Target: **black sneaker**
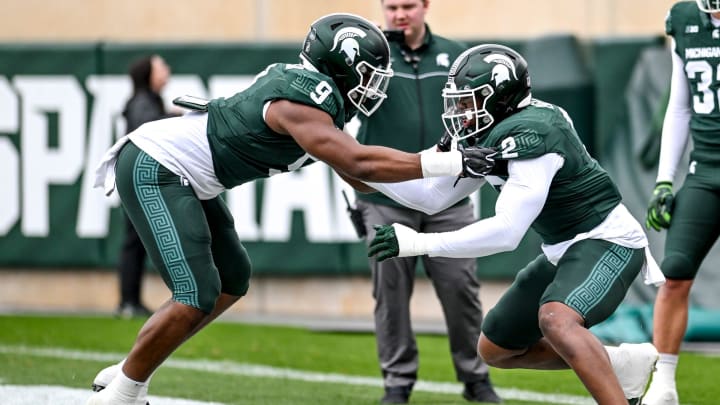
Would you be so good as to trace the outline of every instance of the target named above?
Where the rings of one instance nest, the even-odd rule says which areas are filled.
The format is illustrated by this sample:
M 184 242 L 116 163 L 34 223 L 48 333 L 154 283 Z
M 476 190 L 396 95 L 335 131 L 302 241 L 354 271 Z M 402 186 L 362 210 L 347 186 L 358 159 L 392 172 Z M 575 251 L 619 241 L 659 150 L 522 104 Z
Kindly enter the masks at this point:
M 412 390 L 413 385 L 409 385 L 405 386 L 397 386 L 385 387 L 385 395 L 381 398 L 380 403 L 383 404 L 404 404 L 409 402 L 409 398 Z
M 465 388 L 462 395 L 467 401 L 474 402 L 497 403 L 502 403 L 502 399 L 496 393 L 490 381 L 489 377 L 484 378 L 486 379 L 465 383 Z

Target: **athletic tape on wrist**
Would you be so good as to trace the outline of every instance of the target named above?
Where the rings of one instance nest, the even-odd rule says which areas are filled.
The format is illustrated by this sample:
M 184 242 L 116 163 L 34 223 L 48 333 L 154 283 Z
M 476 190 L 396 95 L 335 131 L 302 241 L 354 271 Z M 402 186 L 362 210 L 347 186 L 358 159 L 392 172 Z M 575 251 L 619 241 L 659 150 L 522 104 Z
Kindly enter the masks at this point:
M 428 150 L 421 152 L 421 163 L 423 175 L 426 178 L 430 177 L 455 176 L 462 174 L 462 155 L 460 151 L 456 150 L 448 152 L 435 152 Z

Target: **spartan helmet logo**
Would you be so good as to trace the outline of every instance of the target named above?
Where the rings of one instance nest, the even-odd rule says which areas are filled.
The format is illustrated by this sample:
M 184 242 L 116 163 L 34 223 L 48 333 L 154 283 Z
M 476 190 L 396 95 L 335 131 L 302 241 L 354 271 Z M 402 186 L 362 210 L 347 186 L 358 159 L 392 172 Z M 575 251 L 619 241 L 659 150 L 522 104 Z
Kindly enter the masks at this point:
M 338 31 L 335 36 L 333 42 L 333 46 L 330 51 L 334 51 L 340 44 L 339 52 L 344 54 L 346 62 L 348 66 L 352 65 L 360 52 L 360 48 L 359 44 L 355 38 L 362 38 L 366 37 L 367 33 L 360 29 L 355 27 L 347 27 Z
M 496 64 L 492 69 L 491 77 L 495 87 L 506 81 L 511 80 L 511 75 L 514 80 L 517 80 L 517 76 L 514 63 L 512 61 L 508 56 L 500 54 L 491 54 L 484 58 L 483 60 L 488 63 L 494 63 Z

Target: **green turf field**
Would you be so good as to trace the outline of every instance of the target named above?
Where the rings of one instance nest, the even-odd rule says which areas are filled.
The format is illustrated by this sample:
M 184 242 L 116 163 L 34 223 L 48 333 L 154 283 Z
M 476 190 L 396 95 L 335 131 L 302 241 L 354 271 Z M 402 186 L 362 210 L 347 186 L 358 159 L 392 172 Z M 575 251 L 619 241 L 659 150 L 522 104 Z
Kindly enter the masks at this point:
M 376 359 L 374 338 L 371 334 L 315 332 L 300 328 L 261 326 L 227 322 L 221 322 L 211 325 L 187 343 L 157 372 L 152 381 L 150 394 L 230 404 L 375 404 L 383 393 Z M 121 358 L 129 349 L 142 322 L 97 317 L 25 316 L 0 316 L 0 385 L 58 385 L 88 389 L 97 371 Z M 591 403 L 582 386 L 570 371 L 541 372 L 526 370 L 491 370 L 491 377 L 508 404 Z M 420 381 L 410 401 L 416 404 L 465 404 L 459 393 L 462 387 L 454 382 L 454 373 L 449 356 L 447 339 L 442 336 L 419 336 L 418 341 L 420 353 Z M 720 387 L 717 383 L 720 372 L 720 358 L 682 353 L 679 369 L 679 387 L 682 404 L 720 404 Z

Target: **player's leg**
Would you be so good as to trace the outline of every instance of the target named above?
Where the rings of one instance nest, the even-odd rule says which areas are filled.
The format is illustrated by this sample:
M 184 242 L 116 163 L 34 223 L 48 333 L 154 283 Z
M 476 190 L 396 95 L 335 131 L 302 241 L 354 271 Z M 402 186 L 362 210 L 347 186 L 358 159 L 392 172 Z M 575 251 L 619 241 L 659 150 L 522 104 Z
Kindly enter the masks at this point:
M 639 355 L 632 365 L 623 367 L 634 372 L 617 375 L 606 350 L 601 343 L 587 328 L 601 322 L 609 317 L 623 300 L 629 287 L 637 276 L 645 262 L 644 249 L 632 249 L 601 240 L 591 240 L 579 241 L 569 248 L 558 263 L 557 274 L 540 301 L 539 324 L 545 338 L 553 348 L 575 372 L 596 401 L 602 404 L 622 403 L 623 398 L 638 400 L 645 390 L 650 374 L 657 358 L 657 353 L 653 347 L 649 356 Z M 619 377 L 630 380 L 620 382 Z M 615 374 L 619 378 L 607 378 Z
M 560 262 L 557 269 L 542 256 L 532 262 L 519 274 L 511 287 L 496 306 L 487 315 L 483 325 L 483 333 L 478 345 L 479 352 L 491 366 L 507 368 L 562 369 L 572 366 L 593 396 L 602 403 L 610 403 L 625 396 L 619 382 L 615 378 L 608 382 L 607 375 L 613 375 L 613 369 L 602 345 L 585 328 L 605 319 L 612 313 L 624 296 L 627 289 L 639 271 L 644 259 L 642 250 L 629 250 L 601 241 L 582 241 L 572 246 Z M 589 294 L 583 286 L 590 286 L 589 292 L 605 291 L 597 301 L 587 301 L 592 305 L 581 306 L 577 300 L 577 294 Z M 645 378 L 649 375 L 653 360 L 638 365 L 643 369 L 648 362 Z M 595 366 L 594 370 L 579 363 L 584 362 L 587 357 Z M 606 274 L 607 268 L 614 270 Z
M 720 234 L 720 180 L 713 169 L 702 165 L 697 165 L 695 175 L 689 175 L 676 196 L 672 220 L 665 242 L 665 254 L 661 267 L 667 279 L 667 283 L 660 287 L 654 303 L 653 324 L 653 342 L 660 353 L 660 358 L 649 389 L 642 403 L 648 405 L 670 405 L 679 403 L 675 380 L 675 373 L 681 344 L 687 328 L 690 290 L 700 265 Z
M 212 237 L 211 248 L 211 253 L 219 274 L 221 285 L 221 293 L 211 314 L 202 321 L 195 333 L 228 309 L 243 296 L 248 292 L 252 270 L 250 258 L 245 248 L 241 243 L 235 228 L 235 223 L 231 213 L 221 197 L 216 198 L 202 202 L 206 218 L 209 225 Z
M 251 270 L 251 262 L 234 229 L 234 221 L 224 202 L 219 198 L 202 202 L 203 207 L 212 237 L 212 243 L 211 248 L 214 261 L 219 272 L 222 286 L 222 291 L 216 302 L 213 311 L 196 326 L 189 338 L 207 325 L 235 303 L 242 296 L 247 292 Z M 93 390 L 99 391 L 105 388 L 118 373 L 125 361 L 123 360 L 119 363 L 108 367 L 100 371 L 93 382 Z M 137 404 L 146 405 L 148 379 L 145 386 L 139 394 Z M 162 306 L 169 305 L 169 301 Z
M 540 255 L 518 273 L 513 283 L 502 296 L 495 306 L 485 315 L 482 326 L 482 330 L 477 349 L 479 355 L 491 366 L 502 368 L 565 369 L 569 368 L 564 361 L 543 338 L 538 322 L 539 302 L 547 287 L 554 279 L 556 272 L 555 266 L 548 262 L 544 255 Z
M 210 246 L 211 235 L 201 204 L 190 187 L 183 185 L 179 177 L 170 172 L 149 156 L 130 143 L 123 148 L 117 163 L 117 187 L 124 207 L 142 240 L 151 259 L 172 292 L 172 299 L 156 311 L 143 326 L 119 373 L 106 388 L 95 396 L 104 397 L 131 398 L 138 395 L 146 381 L 155 370 L 176 348 L 180 346 L 213 311 L 220 292 L 220 279 L 212 259 Z

